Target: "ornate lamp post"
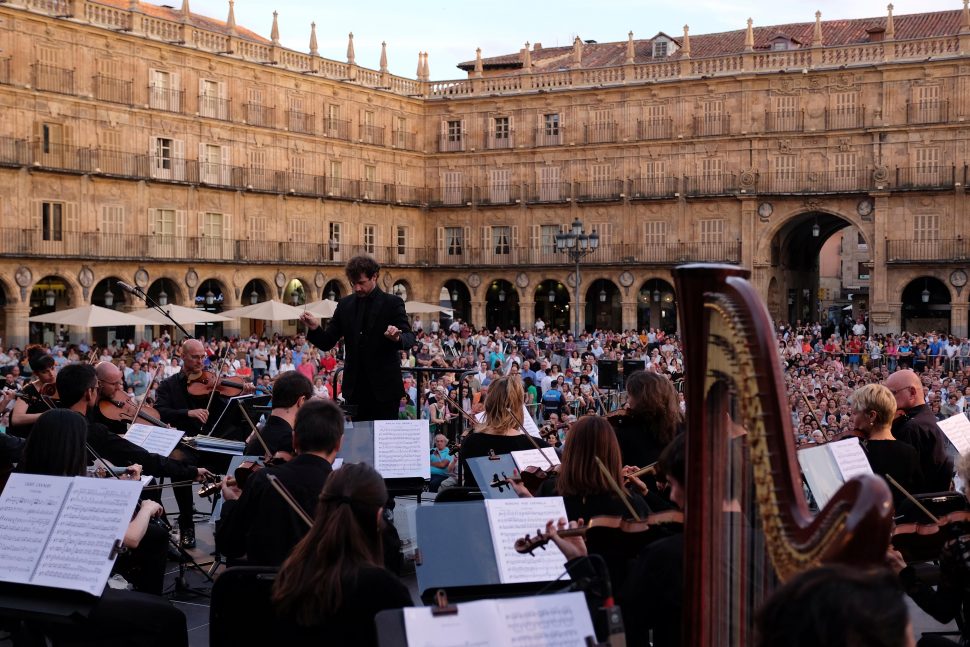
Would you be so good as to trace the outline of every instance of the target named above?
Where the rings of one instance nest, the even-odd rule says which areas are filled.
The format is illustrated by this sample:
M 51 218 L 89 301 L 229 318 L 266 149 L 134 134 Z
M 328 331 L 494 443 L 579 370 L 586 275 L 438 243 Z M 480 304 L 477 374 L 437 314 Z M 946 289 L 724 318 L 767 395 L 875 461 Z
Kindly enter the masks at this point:
M 575 264 L 574 287 L 574 310 L 575 314 L 574 333 L 574 338 L 578 338 L 580 333 L 580 310 L 579 306 L 580 282 L 580 260 L 599 249 L 599 236 L 595 229 L 589 234 L 585 233 L 583 223 L 578 218 L 572 223 L 571 230 L 556 235 L 556 248 L 558 252 L 566 254 L 570 261 Z

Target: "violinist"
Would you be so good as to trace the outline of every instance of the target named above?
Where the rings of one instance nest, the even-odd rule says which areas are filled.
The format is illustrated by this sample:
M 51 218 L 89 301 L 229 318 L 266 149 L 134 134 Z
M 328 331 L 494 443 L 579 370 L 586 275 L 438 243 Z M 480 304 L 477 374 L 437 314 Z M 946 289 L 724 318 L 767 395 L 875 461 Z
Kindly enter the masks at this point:
M 285 464 L 265 468 L 252 475 L 242 491 L 223 482 L 222 495 L 225 500 L 221 520 L 217 525 L 215 537 L 218 551 L 227 557 L 237 559 L 246 556 L 247 564 L 273 566 L 281 565 L 293 548 L 307 532 L 306 524 L 273 488 L 266 476 L 275 475 L 306 512 L 312 515 L 316 509 L 316 502 L 329 476 L 343 437 L 344 419 L 342 411 L 332 401 L 314 400 L 302 406 L 296 414 L 292 445 L 297 456 Z
M 466 463 L 468 458 L 487 456 L 492 449 L 496 454 L 507 454 L 513 451 L 533 449 L 533 445 L 522 429 L 520 420 L 524 399 L 524 392 L 522 382 L 515 374 L 494 379 L 489 386 L 484 405 L 484 422 L 462 442 L 461 455 L 462 469 L 467 487 L 479 487 Z
M 290 455 L 294 453 L 293 442 L 293 430 L 299 409 L 314 396 L 313 386 L 307 377 L 296 371 L 288 371 L 277 376 L 273 389 L 272 409 L 260 433 L 269 450 L 269 455 L 273 456 L 280 452 Z M 245 455 L 262 455 L 267 451 L 253 432 L 247 440 Z
M 940 623 L 948 623 L 956 619 L 961 632 L 960 641 L 954 642 L 942 637 L 934 637 L 932 644 L 925 638 L 919 643 L 939 647 L 965 645 L 970 637 L 968 630 L 970 619 L 970 516 L 965 513 L 952 513 L 956 519 L 940 527 L 940 532 L 944 532 L 947 538 L 939 555 L 940 579 L 935 591 L 931 585 L 920 580 L 917 571 L 906 563 L 902 555 L 891 547 L 888 556 L 889 565 L 898 576 L 904 590 L 920 608 Z M 970 498 L 970 455 L 964 455 L 957 462 L 957 474 L 965 485 L 964 496 Z
M 616 434 L 622 456 L 623 464 L 645 466 L 656 462 L 660 453 L 677 433 L 682 421 L 676 390 L 670 380 L 660 374 L 639 370 L 626 377 L 627 404 L 625 408 L 612 412 L 607 417 Z
M 40 345 L 31 345 L 26 349 L 27 357 L 34 378 L 20 391 L 26 398 L 17 400 L 10 417 L 11 427 L 7 430 L 10 434 L 23 438 L 27 438 L 34 423 L 40 415 L 51 407 L 42 401 L 42 397 L 53 398 L 57 395 L 55 383 L 56 375 L 56 362 Z

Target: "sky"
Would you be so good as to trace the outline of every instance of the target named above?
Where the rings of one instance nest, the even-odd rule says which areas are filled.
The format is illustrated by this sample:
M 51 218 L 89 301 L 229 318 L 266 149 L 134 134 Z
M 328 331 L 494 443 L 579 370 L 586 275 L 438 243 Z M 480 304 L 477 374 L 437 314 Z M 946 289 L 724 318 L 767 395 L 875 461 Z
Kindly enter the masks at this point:
M 482 47 L 483 58 L 516 52 L 527 42 L 540 43 L 545 47 L 570 45 L 574 37 L 601 42 L 625 41 L 630 30 L 636 38 L 649 38 L 661 31 L 676 37 L 682 35 L 684 24 L 689 25 L 691 35 L 743 29 L 749 16 L 756 26 L 813 21 L 816 10 L 821 11 L 823 20 L 886 16 L 886 0 L 817 0 L 813 3 L 759 0 L 692 0 L 682 4 L 657 0 L 556 0 L 548 3 L 534 0 L 487 0 L 479 3 L 466 0 L 339 0 L 335 2 L 310 2 L 306 0 L 235 0 L 236 23 L 268 38 L 271 30 L 273 10 L 278 11 L 282 46 L 302 52 L 309 52 L 310 22 L 316 22 L 320 56 L 345 62 L 349 31 L 354 33 L 356 64 L 378 70 L 382 40 L 387 42 L 390 73 L 415 78 L 419 51 L 428 51 L 432 80 L 463 78 L 467 75 L 455 67 L 459 62 L 474 60 L 476 47 Z M 962 8 L 961 0 L 894 0 L 894 15 Z M 228 0 L 189 0 L 192 12 L 225 21 L 228 11 Z M 156 3 L 181 7 L 181 0 L 147 0 Z

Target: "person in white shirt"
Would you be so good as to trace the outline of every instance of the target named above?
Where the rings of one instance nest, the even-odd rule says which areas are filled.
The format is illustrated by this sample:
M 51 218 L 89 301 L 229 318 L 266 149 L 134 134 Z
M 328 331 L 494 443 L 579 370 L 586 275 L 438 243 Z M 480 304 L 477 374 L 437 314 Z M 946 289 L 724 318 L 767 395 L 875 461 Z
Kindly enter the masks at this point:
M 866 329 L 865 325 L 860 321 L 859 321 L 853 325 L 852 329 L 852 333 L 857 336 L 865 335 Z

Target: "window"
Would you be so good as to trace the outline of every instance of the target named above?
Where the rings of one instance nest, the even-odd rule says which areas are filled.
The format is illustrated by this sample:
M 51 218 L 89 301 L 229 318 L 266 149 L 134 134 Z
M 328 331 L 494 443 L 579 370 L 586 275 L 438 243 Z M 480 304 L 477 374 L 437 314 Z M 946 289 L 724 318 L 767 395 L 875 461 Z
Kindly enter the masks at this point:
M 363 244 L 365 253 L 374 254 L 376 249 L 376 226 L 369 224 L 365 224 L 362 231 L 363 237 Z
M 150 80 L 149 95 L 149 106 L 154 109 L 176 112 L 181 111 L 181 93 L 179 87 L 179 75 L 161 70 L 151 70 L 149 76 Z
M 42 153 L 47 154 L 58 153 L 62 152 L 59 148 L 63 143 L 63 126 L 59 124 L 44 123 L 41 128 L 42 138 Z
M 511 240 L 512 232 L 510 226 L 491 226 L 492 240 L 495 255 L 506 255 L 510 254 Z
M 666 171 L 667 162 L 662 160 L 650 160 L 643 163 L 644 176 L 640 192 L 645 195 L 650 196 L 666 195 L 665 185 Z
M 222 238 L 224 230 L 223 225 L 224 221 L 222 213 L 206 212 L 202 216 L 201 231 L 203 236 L 209 238 Z
M 657 139 L 670 137 L 670 122 L 667 116 L 667 108 L 666 104 L 653 104 L 645 106 L 644 114 L 646 116 L 640 126 L 638 135 L 640 139 Z
M 452 256 L 461 256 L 464 252 L 464 229 L 461 227 L 444 227 L 444 235 L 447 255 Z
M 723 100 L 717 99 L 713 100 L 704 101 L 701 106 L 701 116 L 698 118 L 700 121 L 697 135 L 719 135 L 724 134 L 725 128 L 723 127 L 724 121 Z
M 187 248 L 186 227 L 186 212 L 168 208 L 149 209 L 149 227 L 151 234 L 150 245 L 149 249 L 152 255 L 162 258 L 188 258 L 190 255 Z M 196 252 L 196 257 L 200 256 Z
M 602 198 L 610 195 L 612 169 L 609 164 L 595 164 L 590 167 L 590 176 L 591 180 L 589 190 L 590 197 L 597 197 Z
M 774 113 L 771 117 L 769 125 L 770 129 L 776 131 L 789 131 L 800 130 L 799 117 L 799 97 L 794 95 L 773 96 L 773 109 Z
M 443 173 L 442 182 L 443 189 L 442 194 L 442 204 L 455 205 L 463 203 L 462 196 L 462 173 L 459 171 L 449 171 Z
M 668 55 L 668 49 L 669 41 L 661 39 L 654 42 L 653 45 L 653 58 L 666 58 Z
M 914 110 L 910 116 L 910 123 L 934 123 L 945 121 L 945 101 L 941 99 L 941 85 L 922 85 L 914 88 Z
M 552 254 L 556 252 L 556 237 L 560 232 L 560 227 L 557 225 L 540 225 L 540 246 L 542 254 Z
M 511 202 L 511 169 L 493 169 L 488 172 L 489 194 L 489 201 L 493 204 L 503 204 Z
M 264 216 L 250 216 L 248 219 L 248 239 L 251 241 L 265 241 L 267 236 L 267 218 Z
M 539 172 L 539 184 L 538 197 L 540 202 L 554 202 L 562 200 L 563 197 L 562 184 L 560 180 L 560 167 L 556 166 L 542 166 Z
M 380 198 L 378 191 L 377 171 L 377 167 L 373 165 L 364 165 L 364 174 L 363 199 L 371 199 L 371 200 Z
M 199 216 L 199 252 L 203 258 L 227 259 L 232 257 L 234 250 L 234 242 L 232 238 L 230 225 L 231 215 L 215 212 L 201 212 Z
M 773 162 L 772 187 L 775 192 L 792 192 L 796 190 L 797 175 L 796 177 L 797 159 L 796 155 L 779 155 L 774 158 Z
M 841 152 L 835 154 L 834 183 L 835 190 L 847 190 L 855 188 L 856 180 L 858 176 L 857 161 L 858 156 L 853 152 Z
M 551 137 L 558 137 L 560 133 L 560 115 L 557 113 L 544 114 L 544 135 Z
M 341 223 L 337 222 L 331 222 L 328 226 L 328 240 L 329 260 L 340 260 L 341 230 Z
M 833 95 L 833 110 L 829 120 L 829 128 L 837 129 L 844 128 L 854 128 L 862 125 L 860 122 L 860 114 L 857 108 L 857 99 L 858 93 L 854 91 L 848 91 L 844 92 L 838 92 Z
M 407 118 L 399 116 L 395 118 L 395 127 L 393 135 L 394 139 L 393 145 L 398 148 L 407 149 L 412 148 L 409 144 L 409 136 Z
M 124 232 L 124 207 L 119 205 L 104 205 L 102 209 L 99 229 L 102 235 L 121 236 Z
M 934 241 L 939 239 L 940 220 L 938 214 L 916 214 L 914 217 L 914 230 L 913 235 L 916 242 Z
M 397 254 L 403 256 L 407 254 L 407 229 L 405 226 L 397 225 L 395 231 Z
M 870 278 L 868 263 L 864 262 L 859 262 L 857 265 L 857 276 L 859 280 L 869 280 Z
M 777 40 L 772 43 L 771 49 L 775 51 L 784 51 L 789 49 L 789 42 L 785 40 Z
M 230 168 L 228 164 L 229 147 L 210 144 L 200 144 L 199 157 L 199 167 L 200 179 L 202 183 L 226 186 L 230 184 Z
M 64 213 L 64 207 L 63 203 L 51 202 L 42 202 L 42 240 L 47 241 L 63 241 L 64 225 L 63 215 Z
M 327 179 L 327 184 L 328 194 L 332 196 L 341 196 L 342 176 L 342 164 L 340 161 L 332 160 L 329 166 L 329 175 Z
M 702 160 L 701 167 L 701 186 L 702 192 L 710 194 L 723 193 L 724 189 L 724 184 L 722 172 L 722 162 L 720 158 L 707 158 Z
M 457 120 L 447 121 L 447 142 L 461 142 L 462 136 L 461 121 Z
M 308 221 L 304 218 L 293 218 L 288 220 L 287 224 L 288 230 L 288 240 L 292 242 L 297 242 L 302 243 L 308 241 Z
M 915 176 L 914 180 L 917 185 L 934 186 L 940 183 L 943 178 L 943 167 L 941 164 L 941 149 L 938 147 L 926 147 L 915 149 Z
M 224 98 L 224 84 L 218 81 L 206 79 L 200 79 L 199 98 L 199 112 L 201 116 L 224 120 L 228 119 L 228 102 Z
M 463 120 L 447 120 L 441 122 L 441 134 L 440 149 L 444 152 L 451 152 L 460 151 L 464 149 L 463 133 L 464 129 L 464 124 Z
M 175 236 L 176 224 L 176 214 L 175 210 L 169 209 L 156 209 L 155 212 L 156 215 L 154 225 L 154 235 L 163 238 Z
M 491 148 L 507 148 L 511 147 L 511 118 L 507 116 L 493 117 L 493 126 Z
M 723 242 L 724 226 L 724 219 L 705 219 L 699 221 L 700 229 L 700 242 L 703 244 L 715 244 Z
M 596 109 L 591 111 L 590 116 L 590 124 L 588 128 L 587 139 L 589 143 L 601 143 L 613 141 L 613 134 L 612 111 L 609 109 Z
M 667 221 L 649 221 L 645 223 L 645 243 L 649 246 L 659 246 L 667 243 Z

